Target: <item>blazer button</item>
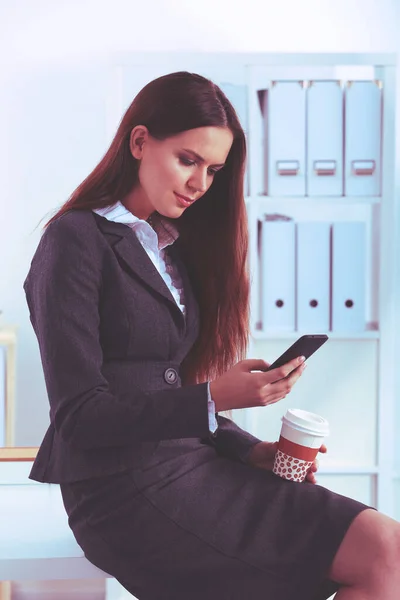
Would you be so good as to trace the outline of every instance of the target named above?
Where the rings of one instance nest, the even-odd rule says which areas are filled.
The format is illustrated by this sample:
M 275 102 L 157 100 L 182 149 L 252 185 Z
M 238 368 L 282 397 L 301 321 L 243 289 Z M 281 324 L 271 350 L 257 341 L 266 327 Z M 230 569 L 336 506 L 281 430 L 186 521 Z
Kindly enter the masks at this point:
M 164 377 L 165 381 L 169 384 L 173 384 L 176 382 L 178 378 L 178 374 L 176 370 L 172 368 L 168 368 L 164 373 Z

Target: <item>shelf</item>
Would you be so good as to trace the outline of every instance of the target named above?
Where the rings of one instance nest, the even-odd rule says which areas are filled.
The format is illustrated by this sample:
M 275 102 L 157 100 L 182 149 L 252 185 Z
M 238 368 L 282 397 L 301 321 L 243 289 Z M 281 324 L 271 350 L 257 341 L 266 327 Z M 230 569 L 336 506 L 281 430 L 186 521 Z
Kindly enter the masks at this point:
M 380 475 L 380 468 L 377 466 L 372 466 L 342 465 L 325 465 L 318 468 L 318 474 L 325 475 Z M 391 479 L 395 480 L 400 479 L 400 472 L 394 471 Z
M 363 66 L 396 67 L 397 63 L 397 53 L 339 53 L 309 52 L 305 53 L 261 52 L 201 52 L 192 51 L 185 53 L 185 61 L 194 65 L 214 64 L 218 61 L 223 60 L 224 69 L 231 66 L 237 67 L 238 64 L 268 66 L 278 66 L 282 67 L 295 66 L 301 67 L 308 66 L 330 67 L 349 66 Z M 121 51 L 114 55 L 111 64 L 118 66 L 153 65 L 166 64 L 170 65 L 172 61 L 177 61 L 182 64 L 182 52 L 175 51 L 165 52 L 155 51 L 143 53 L 138 53 L 133 58 L 131 52 Z
M 302 207 L 309 205 L 314 207 L 324 205 L 334 206 L 341 205 L 372 205 L 381 204 L 382 198 L 375 196 L 318 196 L 309 197 L 307 196 L 298 196 L 294 197 L 284 196 L 272 196 L 261 195 L 257 196 L 246 196 L 245 200 L 246 205 L 255 204 L 259 207 L 269 207 L 278 203 L 279 205 L 292 207 L 301 204 Z
M 375 466 L 370 466 L 344 465 L 328 465 L 319 467 L 317 475 L 318 478 L 318 474 L 323 475 L 374 475 L 379 474 L 379 467 Z
M 296 339 L 302 335 L 310 333 L 309 331 L 279 331 L 275 332 L 271 331 L 266 332 L 264 331 L 251 331 L 251 337 L 255 340 L 268 340 L 291 339 Z M 377 340 L 380 338 L 380 332 L 376 330 L 367 331 L 361 332 L 338 332 L 328 331 L 322 333 L 327 333 L 330 339 L 347 340 L 368 340 L 372 339 Z

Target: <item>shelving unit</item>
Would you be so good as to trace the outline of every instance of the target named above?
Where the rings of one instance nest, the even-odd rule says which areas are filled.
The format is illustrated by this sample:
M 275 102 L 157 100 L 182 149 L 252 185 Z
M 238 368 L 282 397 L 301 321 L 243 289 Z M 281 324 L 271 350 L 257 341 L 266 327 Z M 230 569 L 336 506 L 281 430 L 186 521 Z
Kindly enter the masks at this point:
M 395 494 L 400 495 L 400 485 L 395 478 L 394 450 L 395 446 L 395 305 L 399 303 L 395 285 L 395 267 L 400 245 L 396 237 L 396 221 L 399 215 L 395 200 L 394 181 L 394 141 L 396 56 L 389 54 L 247 54 L 155 53 L 138 58 L 124 55 L 110 64 L 110 88 L 108 128 L 110 140 L 122 115 L 141 86 L 158 76 L 178 70 L 188 70 L 208 76 L 223 88 L 227 85 L 244 86 L 247 94 L 247 111 L 239 115 L 246 131 L 248 146 L 248 163 L 245 195 L 248 214 L 250 241 L 249 263 L 251 275 L 251 338 L 248 356 L 262 358 L 271 362 L 301 335 L 301 331 L 281 332 L 263 331 L 260 319 L 260 260 L 258 245 L 258 222 L 267 213 L 278 213 L 291 216 L 295 221 L 337 221 L 360 220 L 366 223 L 366 261 L 368 266 L 365 332 L 327 332 L 331 340 L 309 361 L 307 370 L 286 400 L 266 408 L 235 411 L 234 418 L 242 426 L 263 439 L 276 439 L 280 429 L 280 418 L 288 406 L 298 406 L 325 415 L 331 423 L 331 436 L 327 439 L 328 455 L 321 457 L 320 477 L 324 485 L 345 493 L 356 496 L 391 516 L 395 515 Z M 382 153 L 382 187 L 380 196 L 320 196 L 270 197 L 265 195 L 264 154 L 260 132 L 260 107 L 257 92 L 274 80 L 314 81 L 321 80 L 380 80 L 383 92 Z
M 322 400 L 329 384 L 320 374 L 331 368 L 347 380 L 347 388 L 332 397 L 337 415 L 342 412 L 344 421 L 351 415 L 352 427 L 332 421 L 332 436 L 325 441 L 333 453 L 321 459 L 320 478 L 326 486 L 345 494 L 343 487 L 350 476 L 358 477 L 361 488 L 357 490 L 354 480 L 347 493 L 373 505 L 390 516 L 395 516 L 394 442 L 395 368 L 394 341 L 395 317 L 395 257 L 398 253 L 399 243 L 395 234 L 397 211 L 394 192 L 394 130 L 395 58 L 388 56 L 347 55 L 326 57 L 325 66 L 317 56 L 297 57 L 286 55 L 284 65 L 277 66 L 277 57 L 266 56 L 264 64 L 249 66 L 249 150 L 250 190 L 246 199 L 250 232 L 250 268 L 252 276 L 251 323 L 252 332 L 249 356 L 260 356 L 271 362 L 302 333 L 314 333 L 309 331 L 283 332 L 264 331 L 260 319 L 260 306 L 262 302 L 260 291 L 260 253 L 258 235 L 258 222 L 267 214 L 279 213 L 290 216 L 296 221 L 321 221 L 361 220 L 367 224 L 367 322 L 364 332 L 327 331 L 332 352 L 328 354 L 328 344 L 325 350 L 325 359 L 317 355 L 311 359 L 306 373 L 283 403 L 269 407 L 267 413 L 261 409 L 243 411 L 241 424 L 261 438 L 276 439 L 280 426 L 275 423 L 288 406 L 297 406 L 327 415 L 331 407 Z M 382 157 L 382 192 L 380 196 L 269 197 L 259 192 L 264 180 L 261 161 L 255 159 L 260 153 L 260 114 L 255 91 L 260 88 L 261 81 L 276 80 L 295 79 L 380 79 L 383 89 Z M 360 390 L 356 382 L 372 371 L 374 375 L 367 389 Z M 354 450 L 361 437 L 365 452 L 361 453 Z M 364 364 L 360 364 L 360 352 L 369 348 Z M 363 489 L 369 497 L 361 498 L 354 492 Z M 356 343 L 358 351 L 348 352 Z M 369 476 L 370 485 L 365 485 L 365 476 Z M 334 441 L 340 438 L 341 449 Z M 358 454 L 358 460 L 354 461 L 352 454 Z M 366 448 L 370 437 L 371 449 Z
M 2 387 L 0 390 L 0 410 L 4 411 L 0 422 L 2 427 L 1 436 L 4 441 L 4 446 L 13 446 L 15 434 L 15 403 L 16 371 L 16 355 L 17 327 L 0 327 L 0 360 L 4 362 L 1 366 L 0 379 L 0 383 Z M 4 380 L 1 375 L 3 372 Z

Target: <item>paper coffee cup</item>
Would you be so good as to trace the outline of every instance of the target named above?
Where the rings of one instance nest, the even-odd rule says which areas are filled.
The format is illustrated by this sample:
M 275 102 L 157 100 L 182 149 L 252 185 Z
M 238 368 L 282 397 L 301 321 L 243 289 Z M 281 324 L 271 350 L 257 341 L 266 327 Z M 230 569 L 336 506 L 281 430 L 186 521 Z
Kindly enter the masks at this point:
M 273 473 L 285 479 L 300 482 L 304 481 L 308 470 L 312 464 L 325 437 L 329 435 L 329 425 L 327 420 L 320 416 L 301 409 L 288 409 L 286 413 L 282 418 L 282 426 L 273 468 Z

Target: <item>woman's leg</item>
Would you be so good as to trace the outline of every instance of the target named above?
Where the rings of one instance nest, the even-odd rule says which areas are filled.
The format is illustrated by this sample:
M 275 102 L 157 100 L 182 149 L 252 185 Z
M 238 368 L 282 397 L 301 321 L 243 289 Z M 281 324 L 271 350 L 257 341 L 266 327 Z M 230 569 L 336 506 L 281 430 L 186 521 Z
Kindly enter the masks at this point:
M 400 523 L 374 510 L 368 509 L 362 512 L 354 519 L 345 536 L 333 561 L 329 577 L 343 586 L 337 594 L 334 600 L 398 600 L 400 596 Z

